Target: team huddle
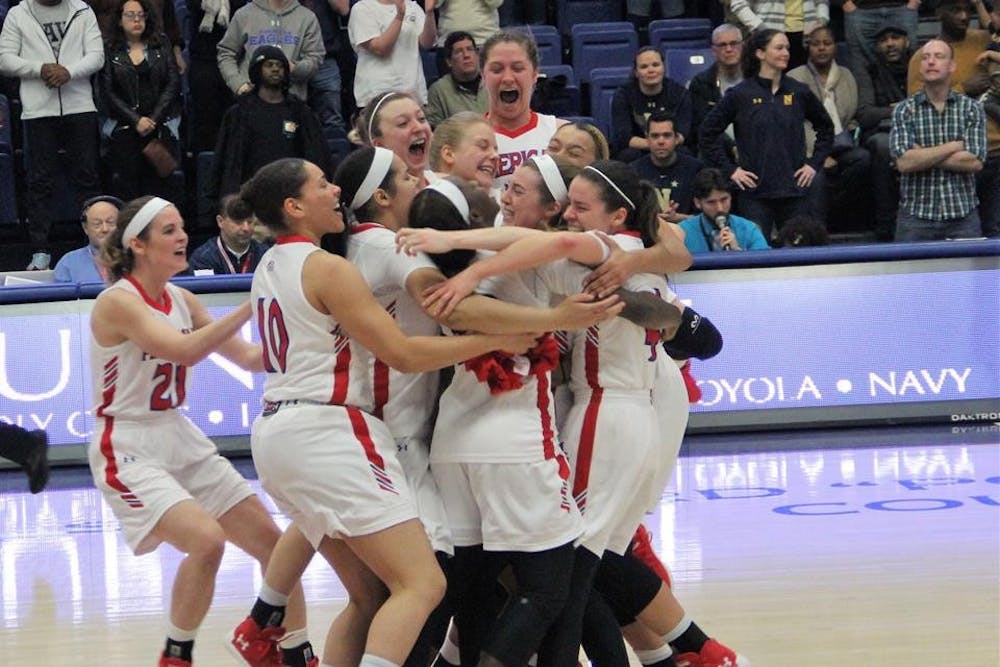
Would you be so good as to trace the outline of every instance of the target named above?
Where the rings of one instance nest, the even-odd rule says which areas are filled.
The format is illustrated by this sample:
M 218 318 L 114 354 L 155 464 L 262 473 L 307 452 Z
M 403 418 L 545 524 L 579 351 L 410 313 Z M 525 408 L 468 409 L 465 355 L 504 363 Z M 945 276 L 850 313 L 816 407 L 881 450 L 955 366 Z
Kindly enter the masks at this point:
M 249 613 L 228 644 L 239 663 L 256 667 L 340 665 L 577 665 L 581 645 L 594 665 L 629 665 L 624 638 L 644 665 L 748 665 L 747 660 L 708 636 L 684 611 L 640 524 L 671 476 L 696 386 L 686 371 L 689 358 L 709 358 L 721 349 L 720 332 L 673 293 L 663 276 L 686 268 L 691 261 L 675 226 L 660 220 L 656 191 L 623 163 L 545 150 L 561 122 L 532 113 L 525 100 L 504 96 L 497 105 L 515 105 L 530 121 L 501 132 L 505 110 L 457 115 L 430 133 L 418 102 L 403 92 L 373 99 L 359 122 L 365 146 L 347 156 L 330 182 L 318 166 L 295 157 L 270 163 L 242 186 L 239 196 L 275 237 L 254 274 L 249 301 L 216 321 L 190 292 L 168 282 L 186 267 L 187 236 L 178 210 L 163 198 L 145 197 L 127 203 L 101 253 L 114 282 L 98 297 L 92 315 L 92 365 L 99 404 L 90 461 L 96 483 L 120 521 L 128 545 L 139 555 L 166 541 L 185 554 L 175 580 L 161 667 L 191 666 L 196 633 L 210 606 L 224 543 L 230 540 L 261 562 L 265 578 Z M 251 429 L 251 449 L 261 485 L 292 523 L 282 533 L 246 482 L 181 411 L 190 380 L 188 368 L 215 351 L 244 368 L 266 374 L 262 409 Z M 315 654 L 306 630 L 306 601 L 299 581 L 317 551 L 335 571 L 349 596 Z M 528 49 L 514 37 L 495 45 L 511 70 L 531 65 Z M 499 136 L 524 158 L 507 173 L 497 172 Z M 244 341 L 238 330 L 254 321 L 259 345 Z

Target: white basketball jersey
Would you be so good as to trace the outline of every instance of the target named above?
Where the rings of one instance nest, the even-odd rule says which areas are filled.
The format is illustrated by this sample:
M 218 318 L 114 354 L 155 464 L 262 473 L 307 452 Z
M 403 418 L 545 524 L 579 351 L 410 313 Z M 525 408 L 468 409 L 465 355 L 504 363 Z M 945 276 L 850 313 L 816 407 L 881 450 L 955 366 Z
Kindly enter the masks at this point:
M 436 265 L 422 253 L 415 256 L 395 252 L 395 233 L 380 225 L 368 223 L 355 226 L 348 240 L 347 257 L 359 270 L 377 299 L 394 319 L 402 331 L 409 336 L 432 336 L 440 334 L 440 328 L 411 297 L 405 288 L 406 279 L 415 270 L 426 268 L 436 269 Z M 437 397 L 439 376 L 437 372 L 417 373 L 401 373 L 391 368 L 359 346 L 358 352 L 365 355 L 372 392 L 373 414 L 384 421 L 395 438 L 415 436 L 427 441 L 431 431 L 431 421 Z
M 367 411 L 371 411 L 371 391 L 368 385 L 367 355 L 358 353 L 358 347 L 331 316 L 320 312 L 309 303 L 302 289 L 302 274 L 305 261 L 313 252 L 324 252 L 304 237 L 286 236 L 278 239 L 276 244 L 262 258 L 252 280 L 251 296 L 267 374 L 263 397 L 265 401 L 304 400 L 330 404 L 354 406 Z
M 660 338 L 658 330 L 646 330 L 620 317 L 612 319 L 573 333 L 571 372 L 571 388 L 576 396 L 585 396 L 587 391 L 599 388 L 608 389 L 647 391 L 653 386 L 656 356 L 666 354 L 660 346 Z M 631 278 L 624 286 L 628 290 L 653 292 L 662 297 L 668 289 L 664 278 L 650 274 L 639 274 Z M 612 237 L 622 249 L 629 251 L 643 248 L 641 240 L 634 233 L 619 233 Z
M 121 420 L 136 420 L 173 410 L 182 405 L 186 399 L 190 376 L 188 367 L 158 358 L 145 352 L 130 339 L 111 347 L 104 347 L 91 339 L 91 371 L 96 395 L 99 401 L 96 413 L 97 417 L 112 417 Z M 142 298 L 154 315 L 182 333 L 188 333 L 194 330 L 191 315 L 181 289 L 167 283 L 163 303 L 156 302 L 128 275 L 107 288 L 124 290 Z
M 474 372 L 464 364 L 458 364 L 451 384 L 441 397 L 431 450 L 431 462 L 522 463 L 554 458 L 559 452 L 550 374 L 527 374 L 520 388 L 492 395 L 489 385 L 479 380 Z M 590 270 L 563 260 L 527 271 L 499 276 L 483 283 L 479 289 L 507 302 L 531 306 L 548 307 L 554 295 L 579 293 L 583 278 Z
M 494 182 L 494 188 L 503 191 L 515 169 L 532 157 L 543 153 L 547 147 L 550 139 L 560 124 L 559 119 L 554 116 L 532 112 L 529 122 L 523 126 L 514 130 L 494 128 L 498 149 L 498 170 Z

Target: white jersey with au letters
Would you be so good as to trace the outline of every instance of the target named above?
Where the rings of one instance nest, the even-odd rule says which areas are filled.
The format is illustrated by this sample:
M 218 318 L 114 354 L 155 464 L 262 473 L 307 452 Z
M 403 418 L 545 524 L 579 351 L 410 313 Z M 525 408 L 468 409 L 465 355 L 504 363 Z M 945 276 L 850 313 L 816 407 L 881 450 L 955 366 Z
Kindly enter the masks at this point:
M 408 336 L 432 336 L 440 334 L 440 328 L 411 297 L 405 288 L 406 280 L 413 271 L 426 268 L 436 269 L 436 265 L 422 253 L 414 256 L 396 252 L 394 232 L 380 225 L 365 223 L 355 227 L 349 237 L 347 257 L 359 270 L 376 298 Z M 416 436 L 428 441 L 438 388 L 438 373 L 401 373 L 391 368 L 359 346 L 358 352 L 366 357 L 367 371 L 373 395 L 373 415 L 384 420 L 395 438 Z
M 550 139 L 561 124 L 560 119 L 554 116 L 532 112 L 529 121 L 522 127 L 512 130 L 494 128 L 498 151 L 498 168 L 493 187 L 502 193 L 515 169 L 529 160 L 533 156 L 542 154 L 547 147 Z
M 133 341 L 127 340 L 115 346 L 103 347 L 93 340 L 91 347 L 91 365 L 95 394 L 99 401 L 97 417 L 113 417 L 119 420 L 137 420 L 178 408 L 185 402 L 190 378 L 190 369 L 186 366 L 154 357 L 145 352 Z M 125 277 L 113 284 L 109 289 L 120 289 L 141 297 L 154 315 L 182 333 L 190 333 L 193 329 L 192 318 L 181 289 L 168 283 L 161 302 L 154 301 L 132 277 Z
M 348 405 L 371 411 L 371 391 L 368 380 L 366 355 L 357 353 L 357 346 L 330 315 L 319 312 L 307 299 L 302 288 L 303 265 L 312 252 L 325 252 L 307 239 L 299 237 L 282 237 L 261 259 L 252 281 L 251 298 L 263 350 L 266 377 L 263 399 L 272 402 L 298 400 L 337 405 Z

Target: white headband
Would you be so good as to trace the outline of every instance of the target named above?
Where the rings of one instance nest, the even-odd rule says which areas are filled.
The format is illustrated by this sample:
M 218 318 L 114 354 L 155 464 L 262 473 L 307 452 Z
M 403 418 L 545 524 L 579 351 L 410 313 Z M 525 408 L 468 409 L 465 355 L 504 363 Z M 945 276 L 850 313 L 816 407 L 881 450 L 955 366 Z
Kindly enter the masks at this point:
M 144 204 L 129 222 L 122 235 L 122 244 L 123 248 L 128 248 L 130 241 L 138 236 L 165 207 L 173 205 L 170 202 L 158 197 L 154 197 Z
M 355 211 L 369 201 L 384 180 L 390 169 L 394 158 L 394 153 L 390 150 L 380 147 L 374 147 L 374 157 L 366 175 L 351 202 L 350 209 Z
M 612 186 L 617 193 L 626 201 L 633 211 L 636 210 L 636 206 L 632 201 L 609 177 L 599 170 L 589 165 L 583 169 L 591 170 L 601 176 L 608 184 Z
M 565 204 L 568 200 L 568 191 L 564 181 L 559 171 L 558 166 L 552 157 L 546 154 L 540 154 L 529 158 L 537 167 L 549 192 L 556 201 Z
M 387 98 L 391 96 L 394 92 L 387 92 L 381 96 L 375 104 L 369 117 L 367 126 L 368 142 L 371 143 L 374 139 L 372 131 L 374 122 L 377 114 L 380 107 Z
M 469 224 L 469 217 L 470 211 L 468 202 L 459 187 L 449 180 L 445 179 L 440 179 L 429 185 L 426 189 L 434 190 L 445 196 L 454 206 L 460 213 L 466 224 Z

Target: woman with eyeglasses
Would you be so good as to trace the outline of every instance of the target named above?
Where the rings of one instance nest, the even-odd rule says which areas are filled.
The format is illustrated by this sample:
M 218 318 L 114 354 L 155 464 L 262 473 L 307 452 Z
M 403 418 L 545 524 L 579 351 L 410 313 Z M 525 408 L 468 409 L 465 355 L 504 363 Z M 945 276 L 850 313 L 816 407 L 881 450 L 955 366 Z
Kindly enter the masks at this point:
M 124 201 L 148 194 L 170 195 L 167 179 L 159 176 L 142 152 L 153 139 L 161 141 L 176 154 L 180 106 L 180 78 L 170 44 L 161 33 L 150 0 L 123 0 L 118 7 L 118 21 L 105 48 L 105 62 L 100 80 L 103 98 L 107 101 L 108 119 L 105 124 L 105 133 L 109 138 L 109 153 L 112 175 L 111 191 Z

